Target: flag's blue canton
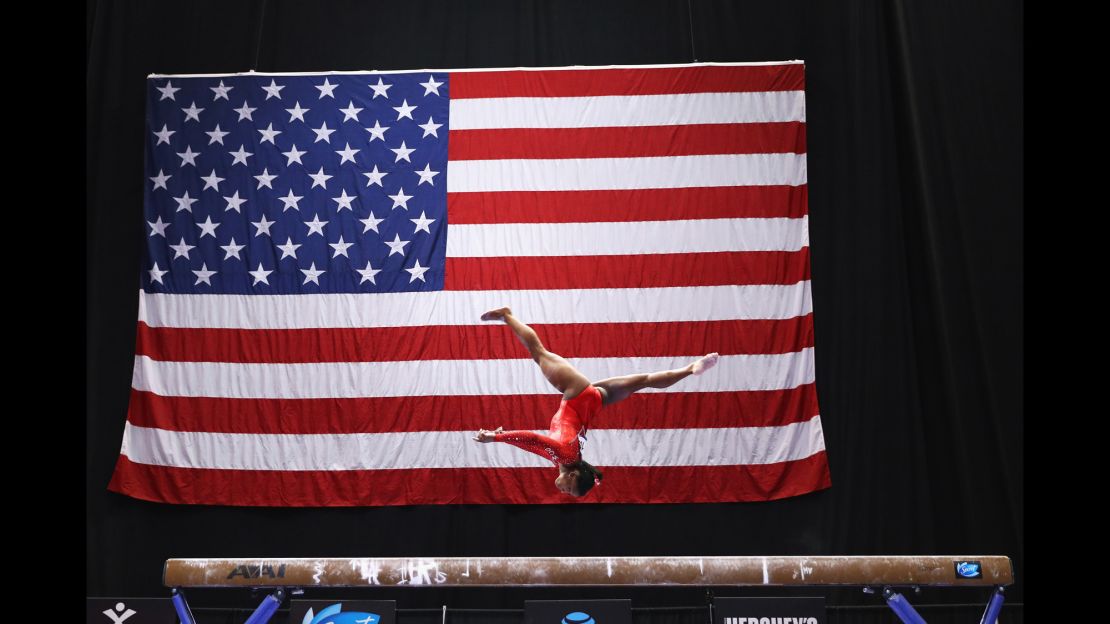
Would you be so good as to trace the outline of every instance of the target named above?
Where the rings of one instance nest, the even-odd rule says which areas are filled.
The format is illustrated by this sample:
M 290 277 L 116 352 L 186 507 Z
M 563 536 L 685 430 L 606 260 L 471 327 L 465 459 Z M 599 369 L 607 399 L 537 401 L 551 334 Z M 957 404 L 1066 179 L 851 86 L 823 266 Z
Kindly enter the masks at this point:
M 239 76 L 216 78 L 149 78 L 143 216 L 147 243 L 141 282 L 147 292 L 271 294 L 422 291 L 443 289 L 447 229 L 446 200 L 448 117 L 448 78 L 445 73 L 290 76 Z

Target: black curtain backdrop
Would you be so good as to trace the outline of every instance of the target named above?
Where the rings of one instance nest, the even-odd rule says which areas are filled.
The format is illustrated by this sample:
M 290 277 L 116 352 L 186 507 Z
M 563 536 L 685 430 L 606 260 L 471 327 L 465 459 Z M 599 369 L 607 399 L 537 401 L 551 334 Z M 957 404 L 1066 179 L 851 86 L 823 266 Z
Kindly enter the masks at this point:
M 87 0 L 87 396 L 87 596 L 167 596 L 159 575 L 166 557 L 306 556 L 1004 554 L 1014 558 L 1018 581 L 1008 600 L 1022 602 L 1023 568 L 1023 101 L 1023 3 L 994 0 L 877 0 L 738 2 L 719 0 L 446 0 L 297 2 L 288 0 L 158 2 Z M 684 505 L 450 506 L 326 509 L 278 509 L 169 506 L 135 500 L 106 491 L 122 438 L 132 371 L 141 250 L 145 75 L 152 73 L 205 73 L 681 63 L 695 60 L 724 62 L 804 59 L 806 67 L 809 202 L 818 390 L 833 485 L 826 491 L 771 503 Z M 564 590 L 427 590 L 389 594 L 403 607 L 520 607 L 522 598 L 567 598 Z M 590 590 L 572 595 L 634 598 L 634 605 L 704 604 L 704 589 Z M 985 591 L 931 591 L 919 601 L 985 602 Z M 830 593 L 830 604 L 877 604 L 880 599 L 845 590 Z

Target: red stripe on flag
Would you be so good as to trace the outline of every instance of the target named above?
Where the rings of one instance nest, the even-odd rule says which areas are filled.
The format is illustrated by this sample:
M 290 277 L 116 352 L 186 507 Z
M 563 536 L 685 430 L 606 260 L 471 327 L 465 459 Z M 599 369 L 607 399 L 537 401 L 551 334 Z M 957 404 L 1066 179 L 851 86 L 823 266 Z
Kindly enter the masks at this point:
M 806 127 L 804 122 L 783 122 L 778 123 L 716 124 L 661 126 L 581 128 L 539 128 L 468 130 L 451 130 L 449 140 L 449 160 L 600 158 L 680 156 L 715 154 L 806 153 Z
M 807 215 L 808 185 L 790 186 L 711 187 L 592 191 L 535 191 L 448 193 L 448 223 L 453 224 L 612 222 L 737 218 L 800 218 Z
M 450 74 L 449 92 L 452 99 L 474 98 L 604 96 L 614 95 L 627 96 L 688 93 L 778 91 L 804 90 L 805 69 L 803 64 L 724 66 L 696 67 L 519 71 L 458 72 Z
M 493 428 L 547 430 L 561 399 L 558 393 L 543 395 L 469 396 L 423 396 L 377 398 L 291 399 L 243 399 L 200 397 L 169 397 L 132 389 L 128 421 L 137 426 L 177 431 L 197 431 L 227 433 L 314 434 L 381 433 L 401 431 L 473 431 Z M 614 405 L 606 406 L 589 426 L 596 429 L 774 427 L 804 422 L 819 414 L 815 386 L 812 382 L 789 390 L 636 394 Z
M 729 252 L 603 256 L 515 257 L 447 258 L 444 290 L 479 290 L 637 288 L 770 284 L 789 285 L 810 279 L 808 246 L 796 252 Z
M 602 485 L 581 499 L 559 493 L 554 486 L 555 468 L 484 468 L 353 471 L 263 471 L 190 469 L 137 464 L 121 454 L 108 489 L 140 499 L 166 503 L 257 506 L 366 506 L 437 504 L 631 503 L 679 503 L 771 500 L 804 494 L 831 486 L 826 454 L 822 451 L 804 459 L 774 464 L 678 467 L 599 467 L 605 476 Z
M 527 357 L 524 349 L 507 328 L 500 324 L 371 328 L 324 328 L 257 330 L 214 328 L 181 328 L 153 327 L 138 323 L 136 353 L 160 361 L 262 363 L 360 362 L 417 360 L 514 359 Z M 723 355 L 792 353 L 813 346 L 813 314 L 787 319 L 657 323 L 532 324 L 548 348 L 567 357 L 665 357 L 677 354 L 700 354 L 716 351 Z

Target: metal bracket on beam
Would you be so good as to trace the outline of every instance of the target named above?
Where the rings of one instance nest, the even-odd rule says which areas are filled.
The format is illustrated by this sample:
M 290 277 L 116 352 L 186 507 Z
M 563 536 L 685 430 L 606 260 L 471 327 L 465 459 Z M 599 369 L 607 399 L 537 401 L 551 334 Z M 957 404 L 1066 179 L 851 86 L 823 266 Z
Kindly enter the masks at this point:
M 184 595 L 184 591 L 180 588 L 175 587 L 171 591 L 171 601 L 177 613 L 181 624 L 195 624 L 195 620 L 188 605 Z
M 882 594 L 888 605 L 903 622 L 907 624 L 926 624 L 925 620 L 919 615 L 906 598 L 889 587 L 884 587 Z
M 1003 605 L 1004 599 L 1004 587 L 998 586 L 994 590 L 982 617 L 980 624 L 996 624 L 998 616 Z
M 252 614 L 247 620 L 245 624 L 267 624 L 284 600 L 286 593 L 285 588 L 278 588 L 263 600 Z
M 277 588 L 264 599 L 246 621 L 246 624 L 267 624 L 284 600 L 287 590 L 283 588 Z M 171 600 L 176 611 L 181 624 L 196 624 L 183 592 L 182 588 L 172 588 L 171 593 Z

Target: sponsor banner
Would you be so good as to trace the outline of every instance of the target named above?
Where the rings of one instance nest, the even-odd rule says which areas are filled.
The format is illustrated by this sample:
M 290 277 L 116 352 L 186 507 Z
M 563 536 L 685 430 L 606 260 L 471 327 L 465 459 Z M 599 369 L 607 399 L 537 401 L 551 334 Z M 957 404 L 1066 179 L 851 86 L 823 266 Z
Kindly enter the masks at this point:
M 178 619 L 170 598 L 87 598 L 87 624 L 178 624 Z
M 307 600 L 295 599 L 290 602 L 291 608 L 288 624 L 395 624 L 396 601 L 366 600 L 338 601 L 330 600 Z

